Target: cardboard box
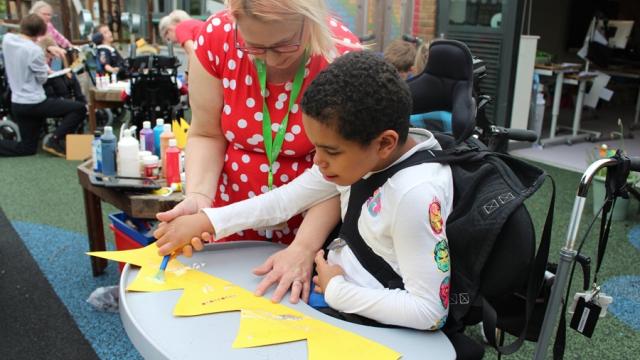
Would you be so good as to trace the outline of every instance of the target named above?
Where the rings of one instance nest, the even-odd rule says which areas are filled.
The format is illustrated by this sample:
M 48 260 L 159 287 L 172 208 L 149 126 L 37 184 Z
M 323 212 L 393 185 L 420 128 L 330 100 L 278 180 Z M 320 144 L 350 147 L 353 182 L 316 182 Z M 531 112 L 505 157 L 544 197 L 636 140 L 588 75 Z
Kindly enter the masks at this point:
M 94 136 L 89 134 L 67 134 L 66 137 L 66 160 L 84 160 L 90 158 L 92 154 L 92 143 Z

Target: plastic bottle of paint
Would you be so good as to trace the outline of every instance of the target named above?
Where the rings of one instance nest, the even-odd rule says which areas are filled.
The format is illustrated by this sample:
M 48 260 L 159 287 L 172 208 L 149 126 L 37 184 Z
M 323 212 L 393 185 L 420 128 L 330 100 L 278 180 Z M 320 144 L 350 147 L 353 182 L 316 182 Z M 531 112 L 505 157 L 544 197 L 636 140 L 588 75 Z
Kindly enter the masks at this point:
M 108 176 L 116 176 L 116 138 L 114 134 L 111 126 L 104 126 L 104 133 L 101 137 L 101 149 L 102 167 L 102 171 L 103 175 Z
M 160 137 L 164 129 L 163 126 L 165 121 L 161 118 L 157 118 L 159 119 L 156 119 L 156 125 L 153 129 L 154 135 L 154 154 L 158 156 L 159 158 L 161 157 L 160 148 Z
M 100 173 L 102 170 L 102 165 L 101 142 L 101 131 L 94 131 L 94 138 L 92 141 L 92 157 L 93 171 L 96 173 Z
M 180 183 L 180 174 L 179 163 L 180 151 L 177 147 L 177 140 L 174 138 L 168 140 L 168 146 L 165 153 L 166 175 L 166 182 L 169 186 L 175 183 Z
M 139 135 L 140 143 L 140 151 L 149 151 L 154 152 L 154 132 L 151 128 L 151 124 L 150 121 L 143 121 L 143 127 L 140 131 Z
M 139 163 L 140 169 L 139 174 L 144 177 L 144 158 L 149 156 L 153 155 L 152 152 L 145 150 L 143 151 L 139 151 L 138 154 Z
M 139 153 L 139 145 L 137 140 L 132 135 L 130 129 L 124 129 L 124 135 L 118 143 L 117 162 L 117 172 L 118 176 L 131 177 L 140 177 L 140 169 L 138 151 Z
M 161 156 L 160 156 L 162 167 L 162 177 L 165 178 L 166 176 L 166 159 L 165 152 L 168 147 L 168 143 L 170 139 L 175 139 L 175 136 L 172 131 L 171 124 L 164 124 L 164 130 L 160 138 L 160 146 Z
M 158 156 L 154 155 L 150 155 L 143 158 L 144 170 L 143 176 L 147 178 L 155 179 L 159 179 L 159 160 Z

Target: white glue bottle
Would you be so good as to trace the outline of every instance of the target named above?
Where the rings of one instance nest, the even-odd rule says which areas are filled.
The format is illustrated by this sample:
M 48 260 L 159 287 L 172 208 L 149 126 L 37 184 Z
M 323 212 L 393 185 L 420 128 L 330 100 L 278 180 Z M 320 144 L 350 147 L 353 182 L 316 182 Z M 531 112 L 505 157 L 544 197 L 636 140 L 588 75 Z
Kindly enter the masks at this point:
M 125 129 L 123 135 L 117 145 L 117 172 L 118 176 L 133 177 L 140 177 L 140 172 L 139 157 L 138 153 L 139 149 L 139 143 L 131 134 L 131 129 Z

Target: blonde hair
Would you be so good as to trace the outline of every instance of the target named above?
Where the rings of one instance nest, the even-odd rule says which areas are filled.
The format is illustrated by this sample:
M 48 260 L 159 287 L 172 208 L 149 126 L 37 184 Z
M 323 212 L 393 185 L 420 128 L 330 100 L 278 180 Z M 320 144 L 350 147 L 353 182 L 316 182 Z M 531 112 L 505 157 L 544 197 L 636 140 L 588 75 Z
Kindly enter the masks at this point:
M 33 3 L 29 11 L 29 14 L 33 14 L 38 12 L 42 9 L 47 8 L 47 7 L 53 9 L 53 8 L 50 4 L 45 1 L 35 1 L 37 2 Z
M 337 55 L 335 44 L 338 40 L 333 38 L 326 22 L 328 15 L 327 8 L 323 0 L 225 0 L 225 3 L 231 15 L 235 19 L 244 15 L 263 21 L 281 21 L 288 17 L 299 15 L 304 16 L 309 27 L 309 40 L 308 47 L 311 55 L 322 55 L 329 61 L 333 60 Z
M 162 17 L 158 25 L 159 31 L 161 36 L 163 37 L 170 26 L 179 24 L 181 22 L 187 20 L 191 18 L 188 13 L 183 10 L 178 9 L 173 11 L 166 16 Z
M 414 69 L 416 75 L 421 74 L 426 66 L 428 58 L 428 52 L 430 44 L 429 42 L 422 43 L 417 49 L 415 58 Z
M 415 45 L 401 39 L 396 39 L 391 42 L 384 50 L 383 56 L 385 60 L 391 64 L 400 72 L 409 72 L 413 66 L 416 59 L 416 49 Z

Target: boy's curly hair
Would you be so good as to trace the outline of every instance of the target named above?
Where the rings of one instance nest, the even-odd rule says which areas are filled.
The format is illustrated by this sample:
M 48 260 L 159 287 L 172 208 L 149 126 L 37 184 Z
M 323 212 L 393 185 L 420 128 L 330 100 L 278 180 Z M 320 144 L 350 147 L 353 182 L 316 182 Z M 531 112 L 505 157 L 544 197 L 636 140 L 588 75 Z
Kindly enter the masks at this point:
M 386 129 L 398 132 L 400 145 L 405 142 L 408 134 L 410 113 L 412 108 L 412 100 L 409 89 L 405 81 L 401 79 L 396 69 L 379 56 L 369 51 L 360 51 L 346 54 L 338 58 L 321 72 L 317 76 L 305 91 L 301 104 L 304 114 L 336 130 L 343 138 L 366 146 Z

